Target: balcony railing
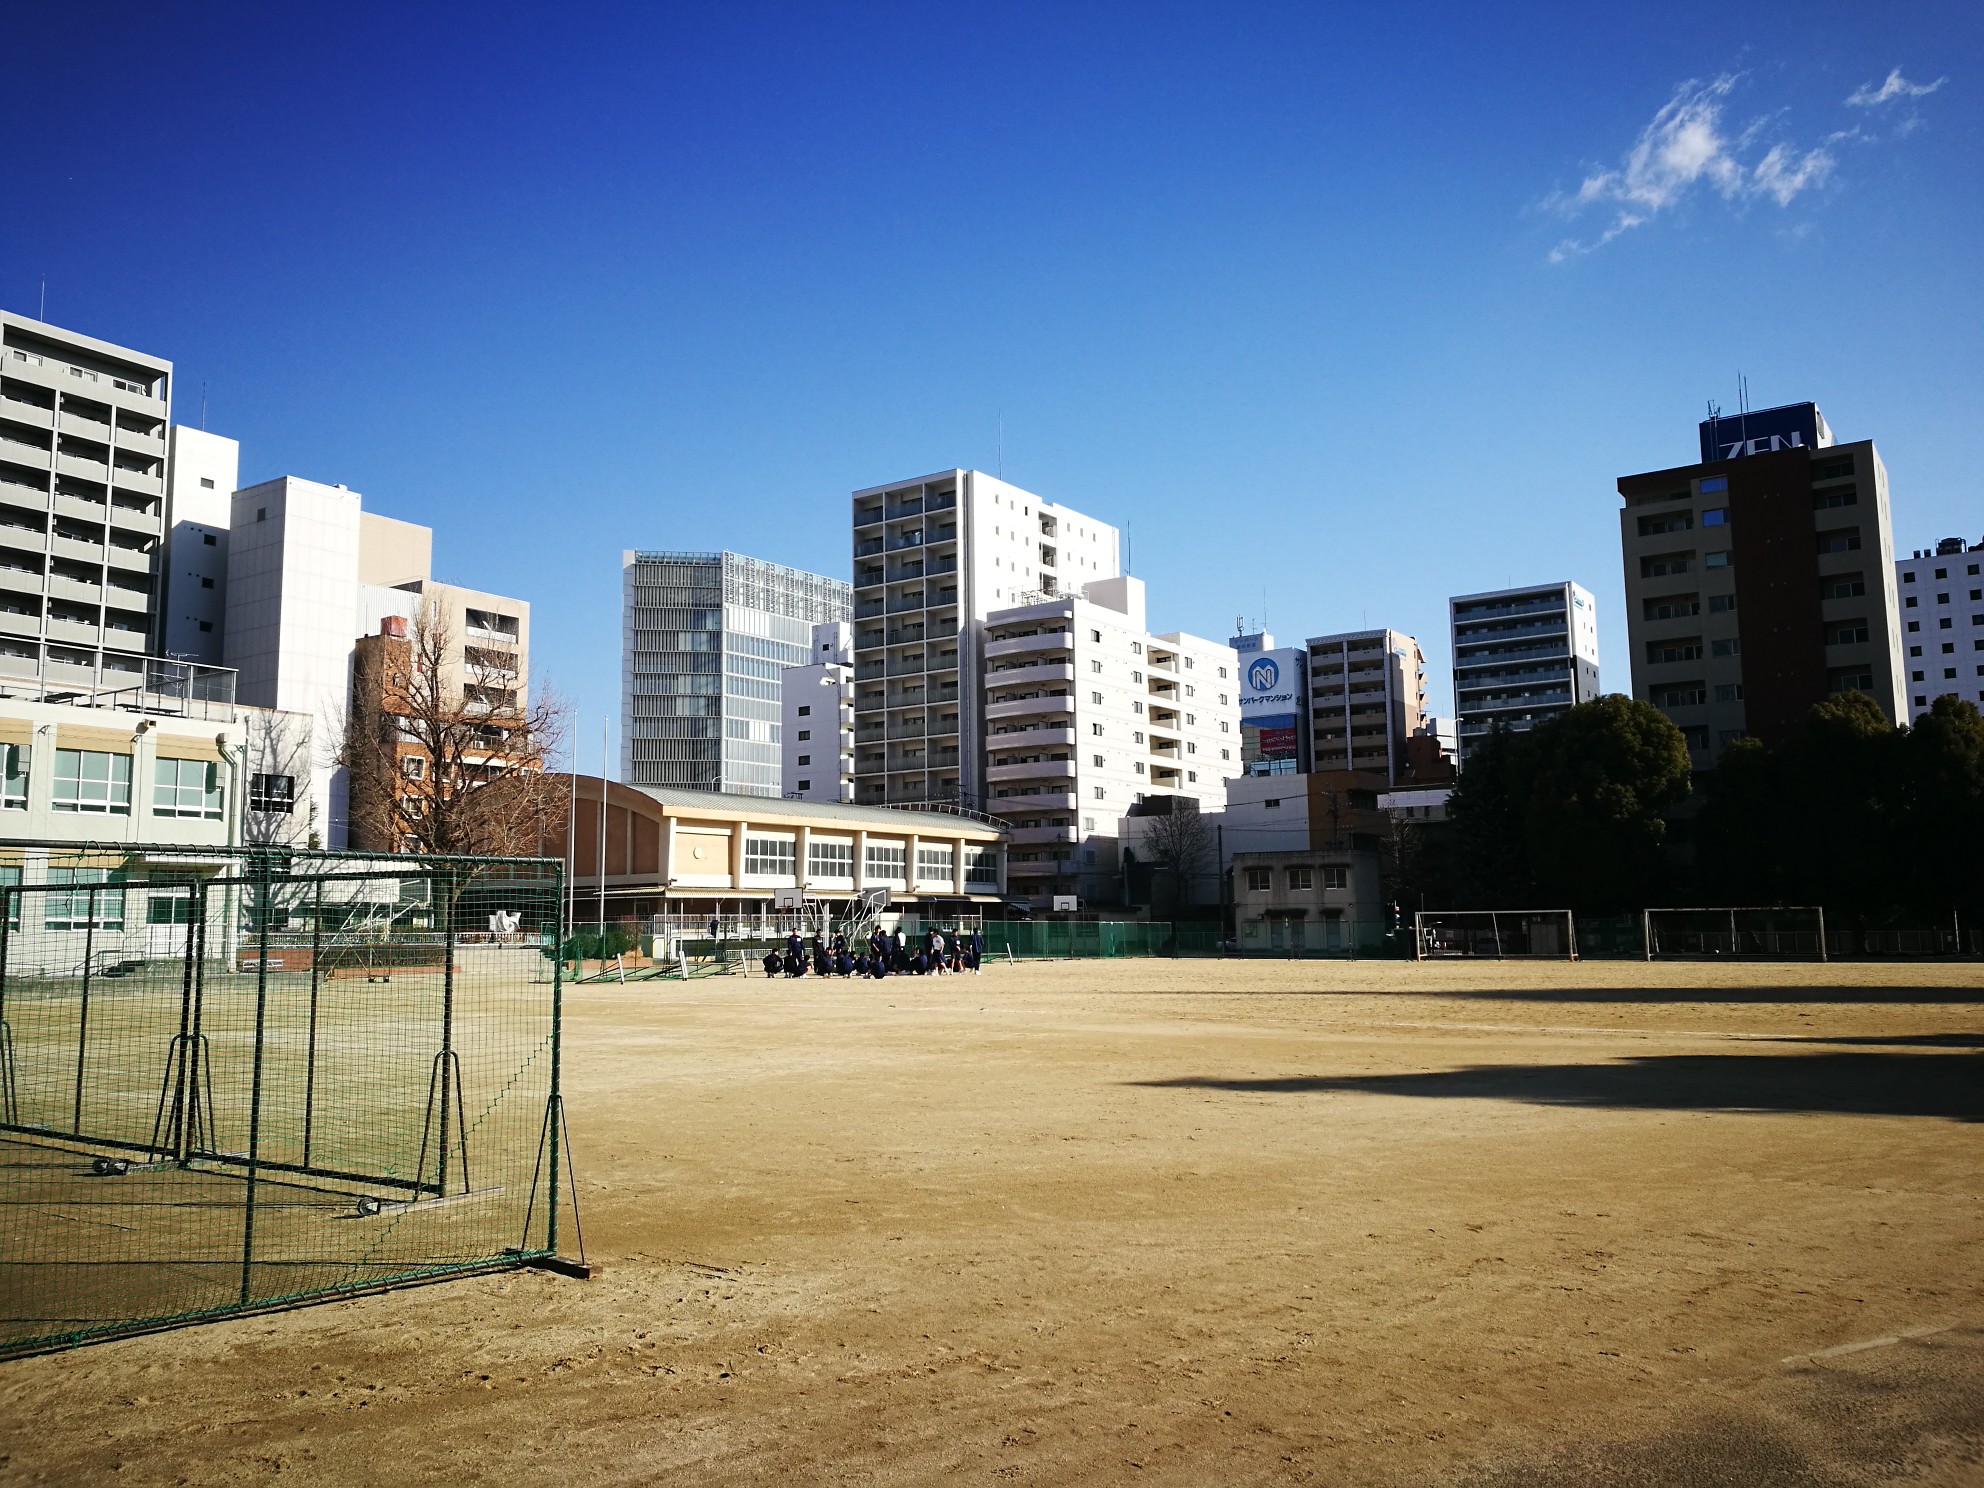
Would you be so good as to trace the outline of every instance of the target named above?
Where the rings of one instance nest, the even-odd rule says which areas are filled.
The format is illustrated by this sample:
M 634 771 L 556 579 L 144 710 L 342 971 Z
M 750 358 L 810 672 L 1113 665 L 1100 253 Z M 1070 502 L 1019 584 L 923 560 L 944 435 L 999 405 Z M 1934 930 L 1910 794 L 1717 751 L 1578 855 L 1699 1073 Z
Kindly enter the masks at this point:
M 126 666 L 97 663 L 87 666 L 43 658 L 7 657 L 4 662 L 24 668 L 21 672 L 0 671 L 0 695 L 82 707 L 222 722 L 234 722 L 237 671 L 165 658 L 124 656 L 116 658 Z

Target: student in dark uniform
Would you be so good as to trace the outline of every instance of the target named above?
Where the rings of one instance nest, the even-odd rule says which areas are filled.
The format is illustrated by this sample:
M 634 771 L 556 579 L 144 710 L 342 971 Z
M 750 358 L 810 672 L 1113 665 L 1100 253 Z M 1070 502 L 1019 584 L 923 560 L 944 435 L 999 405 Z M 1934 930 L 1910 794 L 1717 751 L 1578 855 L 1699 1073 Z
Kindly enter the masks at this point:
M 805 962 L 803 956 L 797 951 L 788 947 L 784 956 L 784 972 L 787 977 L 802 977 L 805 973 Z
M 767 977 L 774 977 L 780 974 L 781 968 L 781 959 L 776 949 L 767 949 L 763 959 L 763 967 Z
M 844 978 L 853 975 L 853 962 L 844 944 L 832 954 L 832 963 L 834 974 Z
M 981 931 L 974 929 L 968 938 L 965 959 L 970 970 L 975 974 L 979 973 L 982 963 L 984 948 L 983 936 Z

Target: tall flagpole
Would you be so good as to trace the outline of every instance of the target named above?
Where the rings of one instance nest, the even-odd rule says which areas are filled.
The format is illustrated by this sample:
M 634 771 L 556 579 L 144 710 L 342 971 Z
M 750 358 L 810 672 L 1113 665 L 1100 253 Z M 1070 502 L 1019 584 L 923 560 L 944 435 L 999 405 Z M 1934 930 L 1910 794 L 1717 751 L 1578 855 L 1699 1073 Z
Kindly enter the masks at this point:
M 599 902 L 598 930 L 603 971 L 603 954 L 606 895 L 605 875 L 606 849 L 608 742 L 609 721 L 606 715 L 602 715 L 602 761 L 599 830 L 598 874 Z

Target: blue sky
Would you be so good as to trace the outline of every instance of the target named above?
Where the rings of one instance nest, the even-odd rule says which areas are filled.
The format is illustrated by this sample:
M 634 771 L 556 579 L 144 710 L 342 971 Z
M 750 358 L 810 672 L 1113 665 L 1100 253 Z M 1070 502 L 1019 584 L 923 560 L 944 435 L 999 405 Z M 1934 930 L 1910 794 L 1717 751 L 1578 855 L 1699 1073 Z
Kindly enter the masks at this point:
M 1242 614 L 1288 639 L 1368 624 L 1415 631 L 1428 647 L 1436 708 L 1451 711 L 1444 630 L 1448 594 L 1570 576 L 1598 594 L 1604 683 L 1628 686 L 1613 479 L 1690 459 L 1705 399 L 1734 408 L 1739 368 L 1755 405 L 1816 398 L 1841 439 L 1875 437 L 1890 470 L 1898 548 L 1984 531 L 1975 441 L 1984 401 L 1983 11 L 1973 3 L 1910 5 L 1528 5 L 852 7 L 15 7 L 8 20 L 10 146 L 0 158 L 0 304 L 53 321 L 175 359 L 179 416 L 242 440 L 244 481 L 289 473 L 356 487 L 372 509 L 434 526 L 437 575 L 532 601 L 538 670 L 579 709 L 593 758 L 601 713 L 617 712 L 620 549 L 723 547 L 846 576 L 848 490 L 954 465 L 994 466 L 1035 492 L 1129 527 L 1156 624 L 1223 638 Z

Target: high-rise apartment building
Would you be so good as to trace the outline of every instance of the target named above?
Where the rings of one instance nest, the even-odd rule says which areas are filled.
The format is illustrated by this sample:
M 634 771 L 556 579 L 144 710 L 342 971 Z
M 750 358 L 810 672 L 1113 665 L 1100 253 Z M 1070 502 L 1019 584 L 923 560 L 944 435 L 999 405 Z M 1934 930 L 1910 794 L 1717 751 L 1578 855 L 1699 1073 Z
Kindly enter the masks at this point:
M 529 606 L 522 601 L 436 582 L 431 577 L 432 529 L 363 511 L 359 492 L 292 477 L 283 477 L 236 491 L 230 504 L 225 639 L 226 664 L 238 672 L 240 698 L 251 705 L 305 716 L 317 745 L 308 764 L 310 812 L 321 825 L 321 846 L 344 849 L 350 835 L 349 772 L 333 759 L 353 703 L 353 663 L 361 637 L 377 635 L 389 616 L 412 622 L 426 609 L 449 638 L 443 680 L 490 689 L 498 707 L 521 706 L 528 689 Z
M 162 638 L 160 544 L 165 534 L 171 362 L 0 310 L 0 675 L 92 690 L 139 685 Z
M 852 495 L 856 680 L 856 800 L 861 803 L 986 802 L 986 725 L 982 639 L 986 619 L 993 611 L 1080 593 L 1084 586 L 1121 575 L 1117 529 L 978 471 L 955 469 L 857 491 Z
M 1407 741 L 1422 730 L 1426 719 L 1426 669 L 1423 651 L 1415 637 L 1386 628 L 1314 637 L 1306 642 L 1313 766 L 1316 771 L 1351 770 L 1381 772 L 1392 785 L 1400 784 L 1408 772 Z
M 162 649 L 165 655 L 218 666 L 224 662 L 228 546 L 232 515 L 232 495 L 238 484 L 239 443 L 231 438 L 175 424 L 170 429 L 171 450 L 164 557 L 160 568 Z
M 786 668 L 810 664 L 814 625 L 848 620 L 852 595 L 847 582 L 730 552 L 623 552 L 622 778 L 627 784 L 779 796 L 783 791 L 780 729 L 781 677 Z
M 1232 647 L 1182 633 L 1153 634 L 1145 628 L 1145 588 L 1133 577 L 1087 582 L 1079 592 L 993 611 L 984 624 L 987 807 L 1012 824 L 1008 887 L 1045 905 L 1057 893 L 1091 898 L 1119 883 L 1121 821 L 1140 800 L 1163 794 L 1223 804 L 1226 778 L 1239 773 L 1239 659 Z
M 1600 694 L 1595 606 L 1590 591 L 1570 581 L 1452 597 L 1449 601 L 1459 754 L 1461 764 L 1496 728 L 1524 732 Z
M 1634 695 L 1655 704 L 1683 730 L 1696 769 L 1710 768 L 1723 745 L 1746 734 L 1774 743 L 1791 733 L 1813 703 L 1845 690 L 1865 691 L 1897 722 L 1907 718 L 1886 473 L 1871 440 L 1838 445 L 1815 405 L 1804 403 L 1708 420 L 1701 425 L 1702 462 L 1619 478 L 1622 544 Z M 1941 645 L 1909 633 L 1910 644 Z M 1911 660 L 1926 675 L 1929 659 Z
M 1901 641 L 1906 654 L 1908 717 L 1911 722 L 1928 711 L 1938 697 L 1946 695 L 1984 705 L 1984 543 L 1968 545 L 1962 537 L 1940 539 L 1933 549 L 1919 550 L 1895 563 L 1902 630 Z
M 848 622 L 815 624 L 809 663 L 786 668 L 781 677 L 782 795 L 787 799 L 847 803 L 853 801 L 853 694 L 852 631 Z
M 1265 631 L 1236 634 L 1227 642 L 1238 657 L 1238 695 L 1241 775 L 1270 776 L 1308 773 L 1312 768 L 1310 721 L 1310 690 L 1307 651 L 1297 647 L 1276 648 L 1272 634 Z

